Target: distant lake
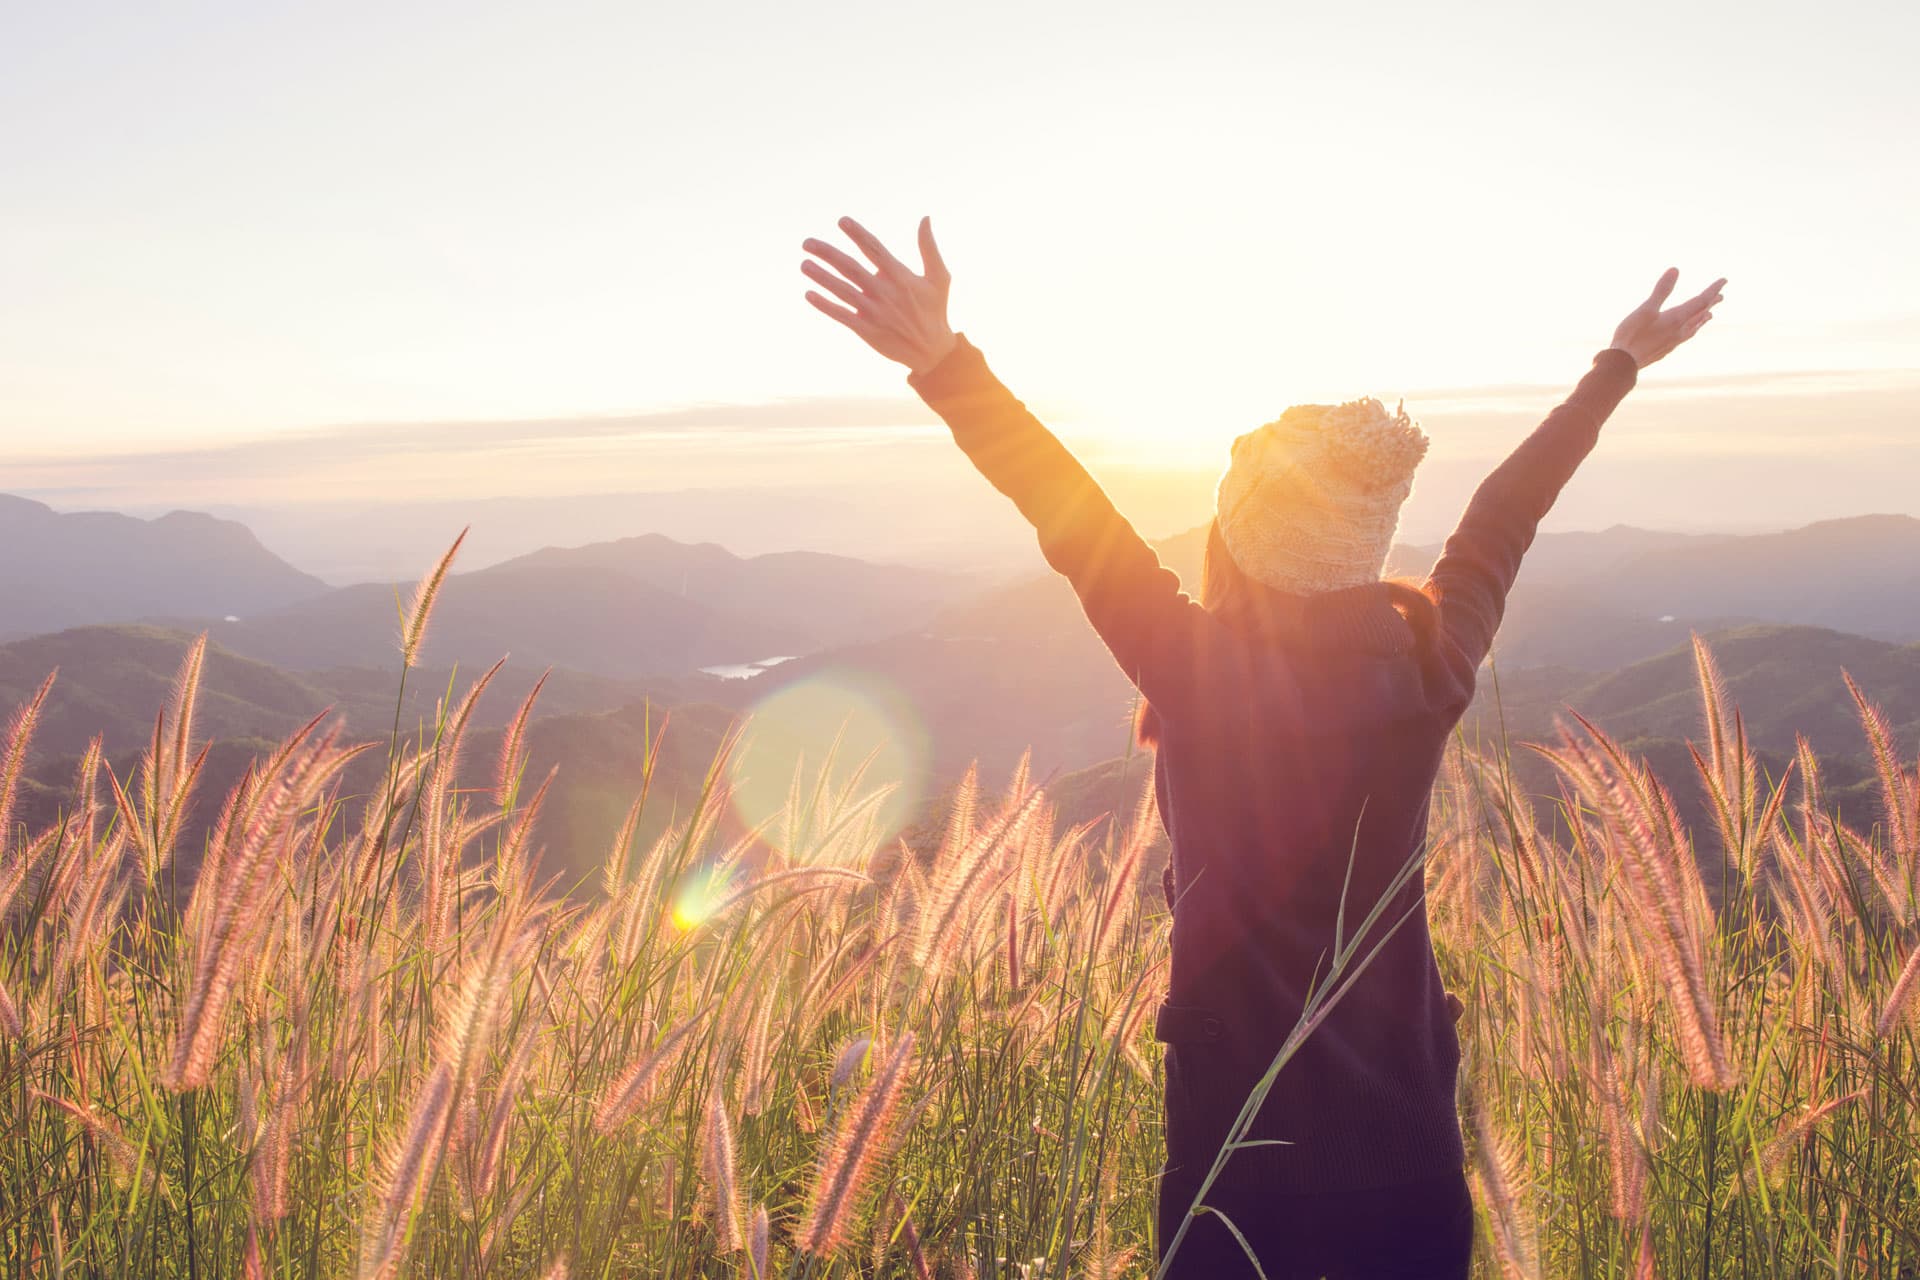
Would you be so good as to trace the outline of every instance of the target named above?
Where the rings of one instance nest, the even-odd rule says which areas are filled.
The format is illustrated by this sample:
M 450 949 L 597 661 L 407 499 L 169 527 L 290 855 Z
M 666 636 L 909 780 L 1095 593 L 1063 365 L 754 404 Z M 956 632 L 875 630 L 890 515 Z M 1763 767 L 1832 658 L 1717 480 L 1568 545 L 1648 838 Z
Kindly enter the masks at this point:
M 744 664 L 729 664 L 705 667 L 699 670 L 703 673 L 726 679 L 749 679 L 785 662 L 793 660 L 796 655 L 785 655 L 767 658 Z

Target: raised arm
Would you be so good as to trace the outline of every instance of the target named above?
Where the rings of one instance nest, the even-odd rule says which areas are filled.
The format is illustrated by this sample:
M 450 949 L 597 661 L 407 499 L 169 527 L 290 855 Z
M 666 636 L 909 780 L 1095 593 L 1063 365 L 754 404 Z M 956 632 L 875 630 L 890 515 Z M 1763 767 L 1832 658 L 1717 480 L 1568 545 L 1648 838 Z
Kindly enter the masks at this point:
M 1208 619 L 1069 450 L 993 375 L 979 351 L 947 326 L 946 305 L 950 278 L 926 220 L 919 226 L 923 271 L 914 274 L 858 223 L 845 218 L 839 224 L 870 261 L 871 269 L 824 241 L 809 239 L 802 247 L 821 261 L 805 262 L 802 271 L 840 302 L 809 291 L 807 301 L 863 338 L 874 350 L 910 368 L 909 382 L 948 424 L 956 442 L 987 479 L 1013 502 L 1035 528 L 1047 562 L 1070 580 L 1090 621 L 1129 678 L 1154 702 L 1178 698 L 1196 665 L 1193 645 Z
M 1438 603 L 1442 625 L 1475 666 L 1486 656 L 1503 615 L 1506 599 L 1538 526 L 1571 476 L 1596 444 L 1601 426 L 1636 382 L 1638 370 L 1664 357 L 1700 330 L 1721 298 L 1724 278 L 1683 304 L 1662 309 L 1678 279 L 1677 269 L 1663 274 L 1649 297 L 1617 326 L 1611 347 L 1597 355 L 1592 368 L 1575 389 L 1480 486 L 1431 573 L 1429 586 Z

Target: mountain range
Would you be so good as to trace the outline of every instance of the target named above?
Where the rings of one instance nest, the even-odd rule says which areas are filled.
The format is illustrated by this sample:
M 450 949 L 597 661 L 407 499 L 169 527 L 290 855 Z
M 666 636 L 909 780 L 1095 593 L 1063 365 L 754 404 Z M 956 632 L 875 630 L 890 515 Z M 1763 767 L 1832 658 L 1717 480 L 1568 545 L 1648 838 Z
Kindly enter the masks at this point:
M 704 667 L 798 655 L 915 622 L 972 585 L 966 577 L 813 553 L 789 552 L 742 558 L 712 544 L 689 545 L 651 535 L 569 549 L 550 548 L 470 573 L 453 573 L 440 592 L 427 645 L 433 662 L 487 665 L 504 653 L 529 666 L 557 665 L 617 678 L 691 674 Z M 294 669 L 381 665 L 391 657 L 402 604 L 411 597 L 412 584 L 363 584 L 328 592 L 279 609 L 207 624 L 213 639 L 237 653 Z
M 987 779 L 1003 777 L 1030 750 L 1037 774 L 1057 778 L 1064 809 L 1131 804 L 1140 761 L 1121 779 L 1134 694 L 1092 634 L 1063 580 L 1040 572 L 987 585 L 964 576 L 806 552 L 739 557 L 719 547 L 651 535 L 531 554 L 448 579 L 399 717 L 403 729 L 432 719 L 435 701 L 508 652 L 513 657 L 481 708 L 475 735 L 496 734 L 542 669 L 554 667 L 532 736 L 534 768 L 563 765 L 547 842 L 570 853 L 598 846 L 631 799 L 650 726 L 670 707 L 674 721 L 660 795 L 689 796 L 726 729 L 782 690 L 847 677 L 883 694 L 927 739 L 917 791 L 933 796 L 975 760 Z M 1920 725 L 1920 519 L 1877 515 L 1767 535 L 1685 535 L 1627 528 L 1542 536 L 1529 557 L 1467 731 L 1525 741 L 1547 737 L 1569 704 L 1681 774 L 1699 715 L 1687 633 L 1709 633 L 1753 741 L 1773 768 L 1783 768 L 1802 732 L 1827 759 L 1835 792 L 1869 806 L 1864 747 L 1840 671 L 1851 671 L 1911 743 Z M 23 817 L 59 806 L 72 759 L 99 733 L 116 770 L 132 766 L 193 631 L 211 633 L 201 732 L 227 743 L 209 764 L 208 786 L 236 777 L 252 751 L 332 706 L 356 738 L 383 738 L 395 721 L 398 613 L 412 586 L 374 583 L 334 589 L 269 554 L 242 526 L 202 516 L 59 515 L 34 503 L 0 497 L 0 580 L 9 590 L 0 646 L 0 702 L 21 702 L 53 666 L 62 670 L 44 717 Z M 1158 543 L 1164 563 L 1197 586 L 1203 529 Z M 719 680 L 701 667 L 791 656 L 751 680 Z M 1423 574 L 1438 548 L 1396 547 L 1389 571 Z
M 110 512 L 58 513 L 41 503 L 0 493 L 0 639 L 21 637 L 87 624 L 135 621 L 167 614 L 214 619 L 282 607 L 326 593 L 327 585 L 273 555 L 241 524 L 198 513 L 177 511 L 151 520 Z
M 1901 680 L 1901 646 L 1920 641 L 1920 521 L 1904 516 L 1869 516 L 1768 535 L 1687 535 L 1618 527 L 1596 533 L 1543 534 L 1529 553 L 1493 654 L 1496 672 L 1587 705 L 1613 695 L 1600 677 L 1684 648 L 1691 633 L 1716 634 L 1768 624 L 1797 623 L 1879 642 L 1876 670 Z M 1094 637 L 1063 579 L 1040 574 L 951 608 L 924 627 L 868 640 L 786 664 L 750 682 L 757 691 L 842 666 L 880 673 L 944 731 L 935 737 L 936 766 L 948 770 L 978 756 L 990 768 L 1008 768 L 1029 745 L 1041 767 L 1078 768 L 1121 752 L 1134 694 Z M 1802 677 L 1777 669 L 1755 683 L 1752 693 L 1790 702 L 1786 719 L 1805 711 L 1806 682 L 1818 674 L 1831 712 L 1840 658 L 1861 662 L 1861 655 L 1803 644 L 1796 651 Z M 1196 530 L 1156 544 L 1163 562 L 1197 590 L 1206 531 Z M 1440 553 L 1439 546 L 1401 546 L 1388 559 L 1389 574 L 1422 577 Z M 1857 738 L 1821 729 L 1816 741 L 1857 749 Z M 1552 716 L 1534 716 L 1527 732 L 1549 732 Z
M 718 745 L 747 712 L 742 699 L 728 706 L 709 697 L 751 682 L 642 685 L 558 671 L 547 681 L 529 737 L 529 776 L 560 769 L 541 832 L 552 872 L 588 875 L 639 788 L 649 744 L 665 727 L 646 835 L 692 804 Z M 1873 822 L 1878 801 L 1856 711 L 1840 673 L 1847 670 L 1887 714 L 1903 744 L 1920 738 L 1920 646 L 1900 646 L 1815 628 L 1774 626 L 1739 629 L 1709 637 L 1729 691 L 1770 776 L 1781 777 L 1803 732 L 1821 756 L 1830 792 L 1854 821 Z M 54 817 L 68 796 L 73 759 L 96 733 L 102 735 L 111 768 L 129 777 L 191 637 L 148 627 L 87 628 L 0 646 L 0 705 L 23 702 L 57 658 L 62 667 L 43 715 L 20 817 L 32 825 Z M 1699 738 L 1700 708 L 1691 652 L 1682 649 L 1600 677 L 1563 668 L 1540 668 L 1486 680 L 1464 727 L 1469 742 L 1549 740 L 1570 705 L 1652 760 L 1691 813 L 1699 809 L 1684 741 Z M 382 740 L 394 722 L 395 671 L 287 673 L 215 648 L 209 648 L 199 712 L 200 738 L 219 743 L 208 763 L 189 846 L 253 755 L 328 706 L 345 719 L 351 738 Z M 1040 752 L 1068 739 L 1036 732 L 1035 754 L 1064 821 L 1132 811 L 1151 759 L 1128 748 L 1123 724 L 1109 724 L 1049 764 Z M 1023 752 L 1021 729 L 1044 730 L 1045 706 L 999 707 L 1012 729 L 981 725 L 948 706 L 921 707 L 936 740 L 991 748 L 969 755 L 952 745 L 937 748 L 923 776 L 905 780 L 923 797 L 937 796 L 977 757 L 987 786 L 999 785 Z M 508 664 L 479 705 L 463 772 L 463 785 L 486 787 L 503 727 L 536 675 Z M 400 719 L 403 733 L 432 720 L 434 703 L 453 682 L 458 694 L 474 674 L 414 671 Z M 1544 797 L 1554 792 L 1551 774 L 1530 752 L 1512 751 L 1522 789 Z M 378 760 L 346 779 L 348 794 L 363 793 L 376 781 Z

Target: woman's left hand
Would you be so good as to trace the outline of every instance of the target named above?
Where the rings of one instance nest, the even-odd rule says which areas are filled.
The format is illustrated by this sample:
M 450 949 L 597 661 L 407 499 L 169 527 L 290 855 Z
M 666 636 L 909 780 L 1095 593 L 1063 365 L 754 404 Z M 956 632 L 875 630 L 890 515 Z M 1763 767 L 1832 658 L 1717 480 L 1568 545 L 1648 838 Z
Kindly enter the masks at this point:
M 907 366 L 915 375 L 929 372 L 954 349 L 958 339 L 947 323 L 946 310 L 951 279 L 934 240 L 929 218 L 922 218 L 918 234 L 923 270 L 918 275 L 895 258 L 878 239 L 852 218 L 842 218 L 838 224 L 871 263 L 872 271 L 841 250 L 819 239 L 804 240 L 802 249 L 821 261 L 804 261 L 802 272 L 845 305 L 840 305 L 811 290 L 804 296 L 815 308 L 850 329 L 881 355 Z
M 1622 321 L 1615 331 L 1611 347 L 1625 352 L 1643 369 L 1663 358 L 1692 337 L 1712 318 L 1713 308 L 1720 303 L 1726 278 L 1719 279 L 1689 301 L 1671 308 L 1664 307 L 1679 278 L 1678 268 L 1670 268 L 1660 277 L 1648 298 Z

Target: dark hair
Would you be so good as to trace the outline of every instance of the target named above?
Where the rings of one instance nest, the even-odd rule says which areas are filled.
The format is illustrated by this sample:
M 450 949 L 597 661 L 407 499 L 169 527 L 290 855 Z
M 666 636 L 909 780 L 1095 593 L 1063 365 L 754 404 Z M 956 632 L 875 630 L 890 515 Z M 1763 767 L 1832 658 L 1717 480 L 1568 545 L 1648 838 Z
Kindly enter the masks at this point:
M 1209 526 L 1198 597 L 1207 610 L 1228 619 L 1243 622 L 1257 618 L 1262 611 L 1277 614 L 1293 607 L 1293 599 L 1250 577 L 1231 558 L 1216 518 Z M 1407 578 L 1384 579 L 1392 603 L 1412 627 L 1417 647 L 1424 648 L 1432 643 L 1438 624 L 1436 604 L 1421 584 Z M 1143 698 L 1137 706 L 1134 726 L 1136 742 L 1147 749 L 1158 745 L 1160 721 L 1152 705 Z

